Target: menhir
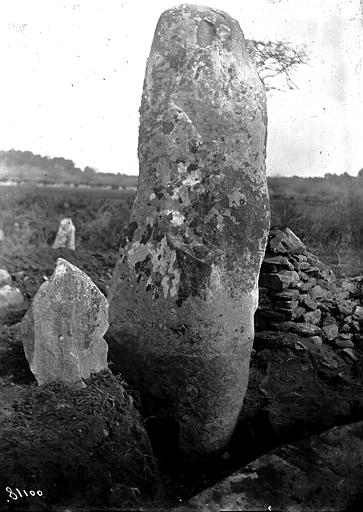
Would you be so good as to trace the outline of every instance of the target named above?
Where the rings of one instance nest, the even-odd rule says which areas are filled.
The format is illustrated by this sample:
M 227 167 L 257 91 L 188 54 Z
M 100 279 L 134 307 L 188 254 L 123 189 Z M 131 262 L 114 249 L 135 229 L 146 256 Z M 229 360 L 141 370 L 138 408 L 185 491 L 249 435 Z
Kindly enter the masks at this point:
M 247 51 L 244 37 L 238 23 L 225 13 L 201 6 L 183 5 L 164 12 L 158 23 L 146 69 L 140 114 L 139 151 L 140 171 L 137 195 L 132 211 L 128 233 L 115 268 L 110 294 L 110 335 L 111 353 L 129 382 L 138 388 L 148 414 L 164 425 L 178 447 L 188 457 L 213 455 L 225 447 L 234 429 L 243 401 L 248 381 L 250 354 L 254 336 L 254 316 L 258 299 L 257 283 L 269 228 L 269 205 L 265 174 L 266 116 L 265 90 Z

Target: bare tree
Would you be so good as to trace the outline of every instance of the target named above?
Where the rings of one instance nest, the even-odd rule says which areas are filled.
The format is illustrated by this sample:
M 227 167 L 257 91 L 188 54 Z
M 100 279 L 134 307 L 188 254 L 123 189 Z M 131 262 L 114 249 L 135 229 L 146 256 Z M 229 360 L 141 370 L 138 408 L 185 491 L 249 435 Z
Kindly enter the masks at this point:
M 266 40 L 268 41 L 252 40 L 248 44 L 249 51 L 254 59 L 260 76 L 264 83 L 267 90 L 282 90 L 286 87 L 290 89 L 298 88 L 292 79 L 292 75 L 297 68 L 303 64 L 307 64 L 309 59 L 307 52 L 304 47 L 294 46 L 288 42 Z

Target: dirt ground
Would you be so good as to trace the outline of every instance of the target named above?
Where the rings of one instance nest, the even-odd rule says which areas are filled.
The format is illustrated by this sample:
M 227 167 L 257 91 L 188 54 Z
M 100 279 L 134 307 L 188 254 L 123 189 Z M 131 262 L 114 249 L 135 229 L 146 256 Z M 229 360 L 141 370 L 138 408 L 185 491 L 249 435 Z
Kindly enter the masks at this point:
M 168 505 L 176 504 L 217 481 L 274 447 L 321 432 L 336 425 L 341 425 L 363 419 L 363 346 L 356 346 L 357 362 L 338 354 L 328 345 L 317 347 L 304 338 L 297 335 L 269 331 L 260 333 L 256 336 L 251 364 L 250 381 L 237 429 L 226 452 L 206 467 L 190 467 L 174 459 L 173 454 L 164 452 L 162 440 L 155 435 L 151 436 L 153 447 L 166 489 Z M 8 423 L 16 406 L 22 399 L 29 400 L 29 390 L 34 388 L 36 383 L 29 369 L 23 352 L 18 323 L 39 287 L 53 272 L 57 257 L 63 257 L 83 270 L 91 277 L 103 293 L 107 293 L 117 254 L 114 244 L 102 246 L 101 238 L 93 245 L 85 242 L 75 251 L 60 249 L 54 250 L 44 241 L 26 244 L 12 243 L 13 250 L 4 250 L 0 256 L 0 267 L 6 267 L 25 298 L 24 308 L 6 325 L 0 326 L 0 434 Z M 54 481 L 54 503 L 59 503 L 60 484 Z M 0 492 L 3 498 L 5 487 L 11 485 L 16 488 L 16 482 L 7 481 L 3 481 Z M 73 505 L 72 510 L 80 510 L 84 503 L 81 499 Z M 0 446 L 0 456 L 4 458 L 10 447 Z M 86 506 L 95 506 L 92 494 Z M 119 219 L 121 225 L 126 225 L 127 219 Z M 118 229 L 117 236 L 122 235 L 122 229 Z M 27 473 L 27 468 L 23 466 L 23 475 Z M 80 478 L 74 470 L 74 479 Z M 18 468 L 23 464 L 20 456 Z M 87 480 L 81 480 L 87 488 Z M 114 368 L 110 360 L 110 369 Z M 106 234 L 101 230 L 102 237 Z M 24 464 L 30 463 L 24 459 Z

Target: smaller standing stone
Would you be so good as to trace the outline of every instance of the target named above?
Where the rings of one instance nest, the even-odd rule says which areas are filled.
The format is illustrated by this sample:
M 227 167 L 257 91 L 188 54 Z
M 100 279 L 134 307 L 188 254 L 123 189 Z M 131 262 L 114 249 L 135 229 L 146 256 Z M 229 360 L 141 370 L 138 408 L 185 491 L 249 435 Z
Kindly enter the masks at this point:
M 56 238 L 53 244 L 53 249 L 61 248 L 65 248 L 75 250 L 75 227 L 73 223 L 71 218 L 63 218 L 60 222 Z
M 69 384 L 83 385 L 82 380 L 89 377 L 92 372 L 98 372 L 107 368 L 107 354 L 108 348 L 103 336 L 108 327 L 108 301 L 88 276 L 79 269 L 60 257 L 57 261 L 55 271 L 49 280 L 42 285 L 33 299 L 32 306 L 22 322 L 22 327 L 24 351 L 32 372 L 36 378 L 39 385 L 55 381 L 62 381 Z

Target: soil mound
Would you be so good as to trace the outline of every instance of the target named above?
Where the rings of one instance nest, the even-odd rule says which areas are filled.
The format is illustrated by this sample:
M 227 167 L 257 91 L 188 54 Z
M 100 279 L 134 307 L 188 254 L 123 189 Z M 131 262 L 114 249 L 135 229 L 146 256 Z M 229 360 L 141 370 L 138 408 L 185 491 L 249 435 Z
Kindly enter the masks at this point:
M 30 388 L 13 406 L 13 411 L 2 421 L 0 441 L 0 477 L 2 488 L 8 488 L 2 510 L 48 510 L 55 505 L 66 505 L 75 503 L 79 506 L 112 505 L 116 503 L 119 510 L 138 509 L 141 503 L 145 505 L 160 487 L 158 475 L 149 440 L 131 395 L 126 391 L 124 382 L 106 370 L 86 380 L 86 389 L 75 389 L 59 383 Z M 34 497 L 29 494 L 31 490 L 37 493 Z

